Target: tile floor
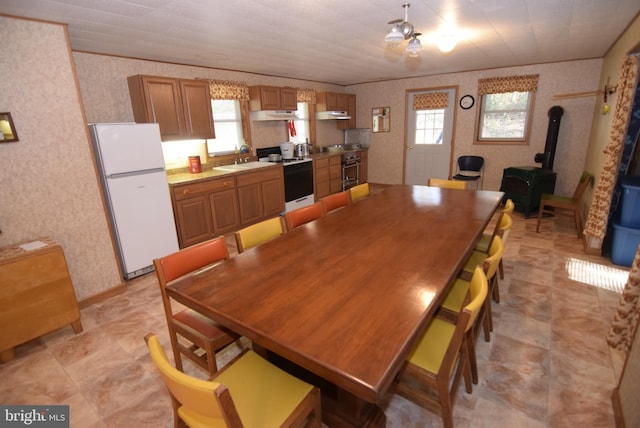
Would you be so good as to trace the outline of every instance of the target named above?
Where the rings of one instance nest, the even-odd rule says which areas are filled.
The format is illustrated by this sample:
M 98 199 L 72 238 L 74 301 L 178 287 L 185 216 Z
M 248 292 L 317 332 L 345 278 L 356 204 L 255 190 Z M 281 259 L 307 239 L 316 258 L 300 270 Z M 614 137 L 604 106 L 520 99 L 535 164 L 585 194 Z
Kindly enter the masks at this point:
M 469 396 L 461 387 L 454 409 L 456 427 L 615 427 L 610 397 L 621 365 L 620 357 L 610 351 L 605 342 L 608 327 L 629 270 L 611 264 L 608 259 L 584 254 L 570 217 L 561 216 L 545 219 L 539 234 L 535 234 L 535 219 L 526 219 L 516 212 L 504 255 L 505 279 L 500 282 L 501 302 L 494 305 L 494 332 L 489 343 L 478 340 L 480 382 Z M 172 414 L 168 395 L 146 352 L 143 336 L 149 331 L 158 334 L 169 352 L 165 320 L 154 273 L 131 281 L 125 293 L 82 310 L 83 333 L 74 335 L 70 326 L 18 347 L 16 360 L 0 366 L 0 404 L 70 404 L 71 427 L 77 427 L 172 426 Z M 439 417 L 395 395 L 390 395 L 384 407 L 389 427 L 441 427 Z M 187 369 L 192 374 L 204 377 L 203 373 L 193 366 Z M 372 192 L 383 191 L 384 187 L 372 186 Z M 236 251 L 230 236 L 229 250 Z

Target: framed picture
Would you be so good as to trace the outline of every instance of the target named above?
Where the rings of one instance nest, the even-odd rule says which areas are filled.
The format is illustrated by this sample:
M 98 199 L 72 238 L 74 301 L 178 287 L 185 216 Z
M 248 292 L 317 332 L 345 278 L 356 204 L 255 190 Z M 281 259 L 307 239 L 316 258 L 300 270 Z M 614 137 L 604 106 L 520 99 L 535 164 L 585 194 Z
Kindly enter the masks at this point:
M 390 132 L 390 107 L 377 107 L 372 109 L 372 132 L 376 133 L 379 132 Z
M 10 114 L 9 112 L 0 112 L 0 143 L 13 142 L 19 141 L 17 133 Z

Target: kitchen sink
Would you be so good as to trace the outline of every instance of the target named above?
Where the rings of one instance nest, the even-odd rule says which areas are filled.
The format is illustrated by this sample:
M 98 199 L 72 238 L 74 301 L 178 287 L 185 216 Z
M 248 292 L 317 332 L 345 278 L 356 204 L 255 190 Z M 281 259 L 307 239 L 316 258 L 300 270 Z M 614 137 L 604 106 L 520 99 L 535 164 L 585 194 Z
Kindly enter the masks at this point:
M 213 170 L 231 172 L 236 172 L 243 171 L 260 168 L 272 166 L 274 164 L 267 162 L 251 161 L 251 162 L 229 165 L 214 167 Z

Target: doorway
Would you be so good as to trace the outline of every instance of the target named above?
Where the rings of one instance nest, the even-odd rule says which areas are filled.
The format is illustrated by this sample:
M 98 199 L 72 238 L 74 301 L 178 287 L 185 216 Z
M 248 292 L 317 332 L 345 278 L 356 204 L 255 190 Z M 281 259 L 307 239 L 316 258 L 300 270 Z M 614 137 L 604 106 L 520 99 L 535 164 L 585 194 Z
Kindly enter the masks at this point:
M 447 179 L 450 175 L 455 104 L 457 93 L 457 87 L 446 87 L 429 90 L 408 91 L 406 108 L 407 114 L 405 157 L 405 171 L 404 180 L 405 184 L 426 185 L 429 178 L 438 178 Z

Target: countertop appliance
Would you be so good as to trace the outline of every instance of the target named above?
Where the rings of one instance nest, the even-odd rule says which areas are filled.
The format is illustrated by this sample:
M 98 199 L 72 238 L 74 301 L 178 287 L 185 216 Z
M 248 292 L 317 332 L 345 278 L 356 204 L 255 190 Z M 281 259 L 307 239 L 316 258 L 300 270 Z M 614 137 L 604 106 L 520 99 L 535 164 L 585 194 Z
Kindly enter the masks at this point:
M 112 230 L 117 246 L 118 256 L 125 279 L 131 279 L 149 272 L 153 270 L 153 259 L 165 256 L 178 250 L 178 243 L 165 168 L 159 129 L 158 124 L 113 123 L 89 124 L 92 142 L 97 161 L 100 178 L 106 200 Z
M 274 161 L 269 160 L 271 154 L 281 154 L 280 146 L 275 147 L 261 148 L 256 149 L 256 154 L 261 162 L 279 162 L 283 164 L 283 169 L 285 192 L 285 212 L 313 204 L 315 199 L 314 197 L 313 166 L 311 157 L 294 157 L 287 160 L 283 155 L 280 160 Z

